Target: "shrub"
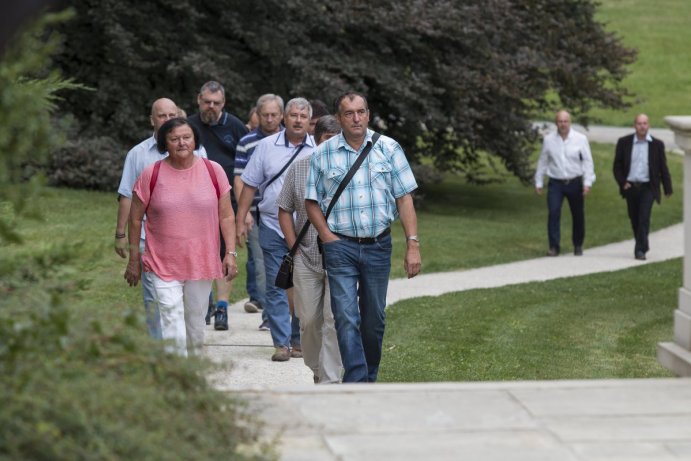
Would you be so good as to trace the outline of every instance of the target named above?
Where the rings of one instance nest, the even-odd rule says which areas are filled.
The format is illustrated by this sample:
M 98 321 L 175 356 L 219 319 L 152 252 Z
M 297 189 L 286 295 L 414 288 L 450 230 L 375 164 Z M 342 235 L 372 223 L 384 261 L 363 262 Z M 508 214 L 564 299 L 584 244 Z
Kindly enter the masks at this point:
M 47 25 L 65 19 L 67 15 L 45 15 L 19 37 L 0 59 L 0 241 L 3 247 L 0 257 L 0 460 L 165 460 L 218 459 L 261 460 L 274 458 L 270 448 L 257 442 L 257 426 L 244 412 L 243 402 L 212 389 L 204 379 L 206 368 L 203 363 L 166 354 L 161 343 L 148 339 L 137 311 L 110 304 L 90 307 L 87 316 L 75 302 L 87 286 L 79 275 L 91 252 L 78 244 L 22 245 L 22 220 L 35 214 L 33 209 L 40 201 L 41 181 L 22 182 L 29 159 L 40 165 L 44 155 L 60 141 L 59 131 L 51 126 L 49 116 L 55 108 L 56 92 L 77 87 L 58 73 L 50 72 L 50 55 L 58 45 L 58 36 L 44 33 Z M 56 177 L 85 188 L 112 187 L 119 174 L 121 150 L 106 137 L 78 143 L 79 149 L 58 150 Z
M 63 146 L 51 153 L 46 172 L 50 185 L 65 186 L 73 188 L 109 191 L 117 190 L 127 149 L 110 137 L 103 136 L 94 138 L 80 139 L 68 142 Z
M 163 460 L 222 459 L 255 460 L 273 459 L 271 448 L 258 442 L 257 426 L 245 412 L 243 402 L 210 388 L 205 379 L 206 368 L 201 361 L 181 358 L 164 352 L 162 344 L 146 337 L 139 310 L 122 308 L 122 315 L 103 315 L 95 308 L 87 318 L 72 307 L 73 295 L 86 287 L 74 275 L 72 259 L 79 255 L 79 247 L 56 246 L 26 260 L 25 256 L 12 260 L 2 257 L 0 284 L 0 399 L 3 409 L 0 413 L 0 459 L 101 460 Z M 97 309 L 114 309 L 113 305 Z
M 418 187 L 413 196 L 415 208 L 422 208 L 424 205 L 424 199 L 426 194 L 426 190 L 429 185 L 439 183 L 443 178 L 441 172 L 431 165 L 423 164 L 411 164 L 411 168 L 415 177 Z

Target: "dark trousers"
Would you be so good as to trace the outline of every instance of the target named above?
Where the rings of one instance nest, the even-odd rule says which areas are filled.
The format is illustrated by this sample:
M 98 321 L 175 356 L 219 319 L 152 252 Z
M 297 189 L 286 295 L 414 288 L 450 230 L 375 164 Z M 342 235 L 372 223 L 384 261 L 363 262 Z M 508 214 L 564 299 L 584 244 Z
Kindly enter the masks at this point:
M 654 197 L 649 183 L 636 183 L 624 192 L 627 203 L 628 214 L 631 224 L 635 241 L 635 253 L 641 252 L 645 254 L 649 249 L 648 237 L 650 225 L 650 220 Z
M 584 241 L 585 233 L 584 200 L 582 179 L 578 178 L 569 182 L 550 179 L 548 186 L 547 200 L 548 206 L 548 239 L 550 248 L 560 249 L 560 227 L 561 211 L 564 198 L 566 198 L 568 202 L 572 217 L 572 240 L 574 247 L 581 247 Z

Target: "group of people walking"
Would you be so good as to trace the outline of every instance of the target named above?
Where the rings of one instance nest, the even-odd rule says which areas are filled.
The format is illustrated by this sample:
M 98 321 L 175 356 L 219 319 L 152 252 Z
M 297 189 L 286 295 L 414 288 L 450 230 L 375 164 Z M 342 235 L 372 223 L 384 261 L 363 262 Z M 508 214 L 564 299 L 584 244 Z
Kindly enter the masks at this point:
M 228 329 L 228 301 L 232 280 L 237 274 L 237 249 L 248 245 L 247 287 L 250 298 L 244 309 L 249 312 L 263 311 L 262 329 L 270 330 L 275 349 L 271 359 L 278 362 L 301 356 L 313 372 L 315 383 L 373 382 L 377 379 L 385 321 L 384 311 L 391 259 L 390 225 L 399 215 L 407 239 L 404 266 L 409 277 L 417 276 L 421 267 L 416 217 L 411 194 L 418 187 L 404 153 L 397 141 L 369 130 L 369 108 L 365 96 L 351 91 L 336 100 L 333 116 L 320 103 L 296 97 L 284 104 L 280 96 L 269 94 L 259 97 L 254 111 L 259 125 L 252 129 L 225 110 L 225 89 L 217 82 L 205 82 L 196 98 L 200 111 L 187 119 L 170 99 L 158 99 L 152 107 L 153 136 L 133 148 L 126 157 L 120 189 L 115 244 L 117 254 L 130 258 L 124 275 L 130 286 L 142 282 L 148 329 L 153 337 L 169 340 L 168 348 L 182 355 L 201 353 L 206 320 L 218 330 Z M 284 256 L 301 235 L 305 234 L 296 247 L 293 270 L 294 298 L 274 283 Z M 216 303 L 209 297 L 215 280 Z
M 170 350 L 181 355 L 201 354 L 206 324 L 214 323 L 215 330 L 228 330 L 228 303 L 233 279 L 238 275 L 237 250 L 248 246 L 246 312 L 262 312 L 261 329 L 270 331 L 274 347 L 272 361 L 281 362 L 300 356 L 313 373 L 315 383 L 373 382 L 377 379 L 385 325 L 385 309 L 392 250 L 391 224 L 399 217 L 406 239 L 404 267 L 409 279 L 421 271 L 420 243 L 412 194 L 418 186 L 402 148 L 394 139 L 369 130 L 370 113 L 366 96 L 352 91 L 338 97 L 331 115 L 323 103 L 298 97 L 285 102 L 276 94 L 264 94 L 257 101 L 247 125 L 225 110 L 225 88 L 216 81 L 205 82 L 197 96 L 198 112 L 188 118 L 170 98 L 157 99 L 150 110 L 153 135 L 131 149 L 126 158 L 121 178 L 114 250 L 123 258 L 130 256 L 124 276 L 131 286 L 142 282 L 147 324 L 151 337 L 168 340 Z M 550 177 L 547 186 L 549 256 L 560 255 L 560 212 L 565 198 L 573 216 L 572 240 L 574 255 L 582 256 L 585 233 L 584 199 L 595 182 L 594 165 L 587 137 L 571 129 L 570 113 L 560 110 L 556 115 L 557 131 L 545 136 L 535 175 L 535 191 L 542 195 L 544 175 Z M 660 185 L 668 196 L 673 191 L 662 142 L 649 135 L 648 117 L 640 113 L 635 120 L 635 133 L 618 140 L 613 170 L 626 204 L 635 240 L 634 257 L 645 260 L 652 203 L 660 200 Z M 287 290 L 274 283 L 286 254 L 292 254 L 293 288 Z
M 582 256 L 585 233 L 585 216 L 584 207 L 585 199 L 595 181 L 594 163 L 586 136 L 572 129 L 570 114 L 562 110 L 555 115 L 556 131 L 545 135 L 535 174 L 535 190 L 538 195 L 543 193 L 544 175 L 549 178 L 547 189 L 548 221 L 548 256 L 558 256 L 560 252 L 560 220 L 563 201 L 567 200 L 572 218 L 572 240 L 574 255 Z M 661 202 L 661 187 L 668 198 L 672 193 L 671 177 L 667 166 L 664 142 L 649 135 L 649 120 L 646 114 L 638 114 L 634 121 L 634 133 L 617 139 L 613 166 L 613 173 L 621 194 L 626 201 L 628 214 L 635 242 L 633 254 L 636 260 L 645 260 L 649 247 L 648 238 L 653 202 Z

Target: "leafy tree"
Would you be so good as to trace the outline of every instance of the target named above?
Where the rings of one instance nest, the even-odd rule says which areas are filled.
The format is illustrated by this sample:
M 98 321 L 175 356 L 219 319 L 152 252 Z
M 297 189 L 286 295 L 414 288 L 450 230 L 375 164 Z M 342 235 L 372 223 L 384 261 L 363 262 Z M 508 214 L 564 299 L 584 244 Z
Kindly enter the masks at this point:
M 219 79 L 229 90 L 229 107 L 242 115 L 260 93 L 275 92 L 287 97 L 299 95 L 330 101 L 344 90 L 354 89 L 367 94 L 377 128 L 398 139 L 413 158 L 429 157 L 438 168 L 464 172 L 470 180 L 480 180 L 486 152 L 501 161 L 512 173 L 527 181 L 532 171 L 528 161 L 537 135 L 529 120 L 545 111 L 565 106 L 584 122 L 591 107 L 624 108 L 628 95 L 620 83 L 636 54 L 594 19 L 595 3 L 582 0 L 431 0 L 327 3 L 316 0 L 268 0 L 250 3 L 237 0 L 149 2 L 76 0 L 78 19 L 64 27 L 70 45 L 60 59 L 61 65 L 78 79 L 100 89 L 94 98 L 74 93 L 70 106 L 88 131 L 108 130 L 130 144 L 147 132 L 146 105 L 159 95 L 169 95 L 188 110 L 193 110 L 196 91 L 206 79 Z

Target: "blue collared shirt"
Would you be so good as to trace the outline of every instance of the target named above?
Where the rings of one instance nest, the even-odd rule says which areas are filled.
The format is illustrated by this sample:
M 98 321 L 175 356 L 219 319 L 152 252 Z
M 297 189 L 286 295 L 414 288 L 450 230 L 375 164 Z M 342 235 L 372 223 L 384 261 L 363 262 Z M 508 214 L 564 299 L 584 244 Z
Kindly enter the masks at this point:
M 277 198 L 282 188 L 284 178 L 287 170 L 267 187 L 266 185 L 275 175 L 279 173 L 300 146 L 304 143 L 304 146 L 295 160 L 311 155 L 315 146 L 315 142 L 311 135 L 307 135 L 301 144 L 294 145 L 289 142 L 283 131 L 264 138 L 258 143 L 241 176 L 242 181 L 249 186 L 258 188 L 263 196 L 258 208 L 263 223 L 283 237 L 278 220 L 278 213 Z
M 267 136 L 260 128 L 256 128 L 241 138 L 236 147 L 236 153 L 234 167 L 234 177 L 241 176 L 259 142 Z M 252 201 L 251 210 L 256 209 L 256 207 L 261 201 L 263 197 L 258 189 Z M 284 128 L 280 127 L 282 131 Z
M 409 164 L 400 145 L 390 137 L 381 136 L 338 200 L 328 219 L 329 228 L 333 232 L 353 237 L 376 237 L 389 227 L 398 215 L 396 199 L 412 192 L 418 187 Z M 349 146 L 342 133 L 321 144 L 312 155 L 305 199 L 317 201 L 325 214 L 336 189 L 375 132 L 368 130 L 365 141 L 358 151 Z
M 631 163 L 627 180 L 631 182 L 649 182 L 649 177 L 648 152 L 649 142 L 652 142 L 652 137 L 647 133 L 645 140 L 640 140 L 635 133 L 632 150 Z

